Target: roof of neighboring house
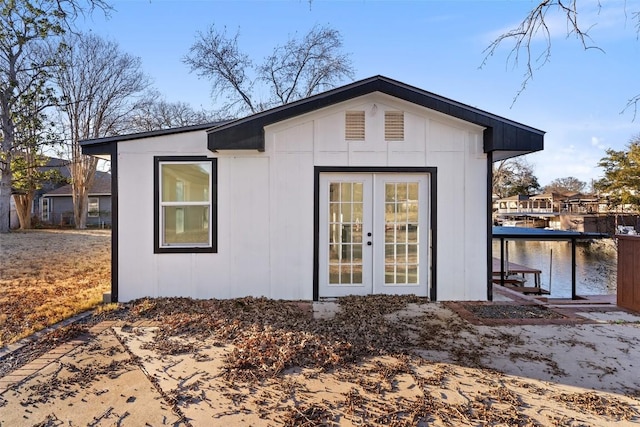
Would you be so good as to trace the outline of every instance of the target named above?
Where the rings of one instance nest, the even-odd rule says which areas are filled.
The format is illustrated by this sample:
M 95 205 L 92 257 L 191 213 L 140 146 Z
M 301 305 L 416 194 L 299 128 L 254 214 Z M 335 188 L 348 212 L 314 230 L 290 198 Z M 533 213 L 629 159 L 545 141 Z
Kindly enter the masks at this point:
M 224 124 L 208 130 L 208 148 L 213 151 L 231 149 L 235 150 L 239 149 L 264 151 L 265 147 L 264 130 L 265 126 L 374 92 L 380 92 L 445 114 L 486 128 L 484 132 L 484 152 L 504 152 L 493 156 L 495 160 L 542 150 L 544 131 L 539 130 L 423 90 L 383 76 L 375 76 L 316 95 Z
M 36 191 L 37 195 L 49 192 L 65 183 L 68 178 L 70 178 L 70 172 L 68 166 L 71 161 L 53 157 L 48 157 L 47 161 L 44 165 L 37 168 L 39 172 L 47 172 L 53 169 L 57 170 L 61 179 L 56 178 L 52 178 L 42 183 L 42 188 Z M 12 188 L 12 194 L 24 194 L 24 191 Z
M 88 194 L 91 196 L 100 195 L 111 195 L 111 174 L 106 172 L 97 171 L 93 184 Z M 72 196 L 72 188 L 71 183 L 67 185 L 63 186 L 49 192 L 44 195 L 46 197 L 51 197 Z
M 592 194 L 574 193 L 575 194 L 567 195 L 566 197 L 566 201 L 569 202 L 579 202 L 598 201 L 599 197 L 596 195 Z
M 58 169 L 59 172 L 63 177 L 68 178 L 70 177 L 70 172 L 68 167 L 67 167 L 70 163 L 70 161 L 65 159 L 50 157 L 45 165 L 40 168 L 42 170 L 54 169 Z
M 529 198 L 533 200 L 544 199 L 561 200 L 567 197 L 559 193 L 553 192 L 550 193 L 544 193 L 531 196 Z
M 496 200 L 498 201 L 522 201 L 530 199 L 528 195 L 513 195 L 515 196 L 511 196 L 504 198 Z

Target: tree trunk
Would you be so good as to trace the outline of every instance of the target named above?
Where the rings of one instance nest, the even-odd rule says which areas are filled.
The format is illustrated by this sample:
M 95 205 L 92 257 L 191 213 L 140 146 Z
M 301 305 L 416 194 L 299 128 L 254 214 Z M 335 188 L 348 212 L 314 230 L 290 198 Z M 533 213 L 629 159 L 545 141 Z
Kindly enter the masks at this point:
M 11 191 L 13 174 L 11 168 L 12 157 L 14 146 L 14 124 L 9 111 L 8 95 L 4 92 L 0 91 L 0 130 L 3 134 L 0 143 L 0 233 L 6 233 L 10 231 L 10 215 Z
M 11 192 L 11 188 L 12 174 L 8 162 L 5 169 L 4 164 L 0 163 L 0 233 L 5 233 L 10 231 L 10 214 Z
M 33 191 L 31 191 L 25 194 L 18 194 L 14 195 L 15 205 L 16 203 L 16 209 L 20 224 L 20 229 L 32 229 L 32 221 L 31 208 L 35 194 Z
M 73 191 L 74 218 L 75 228 L 78 229 L 86 229 L 86 222 L 88 206 L 88 193 L 84 185 L 74 186 Z
M 72 198 L 74 209 L 74 219 L 76 229 L 86 229 L 86 225 L 88 208 L 88 195 L 94 181 L 98 159 L 94 157 L 80 154 L 75 161 L 71 163 L 72 175 Z

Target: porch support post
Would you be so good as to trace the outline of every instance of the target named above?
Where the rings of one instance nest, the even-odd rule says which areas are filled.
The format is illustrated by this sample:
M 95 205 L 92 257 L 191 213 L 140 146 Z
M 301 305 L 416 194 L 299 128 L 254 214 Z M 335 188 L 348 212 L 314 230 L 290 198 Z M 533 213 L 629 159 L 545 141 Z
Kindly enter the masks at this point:
M 572 246 L 571 249 L 571 266 L 572 282 L 571 284 L 572 300 L 577 300 L 576 285 L 576 238 L 572 238 L 571 241 Z
M 487 270 L 487 301 L 493 301 L 493 240 L 493 193 L 492 189 L 493 179 L 493 153 L 489 152 L 487 155 L 487 179 L 486 186 L 487 190 L 486 201 L 487 204 L 486 208 L 487 216 L 487 256 L 486 260 Z
M 501 287 L 505 285 L 504 279 L 505 281 L 505 239 L 501 236 L 500 243 L 501 252 L 500 259 L 501 268 L 500 272 L 501 282 Z

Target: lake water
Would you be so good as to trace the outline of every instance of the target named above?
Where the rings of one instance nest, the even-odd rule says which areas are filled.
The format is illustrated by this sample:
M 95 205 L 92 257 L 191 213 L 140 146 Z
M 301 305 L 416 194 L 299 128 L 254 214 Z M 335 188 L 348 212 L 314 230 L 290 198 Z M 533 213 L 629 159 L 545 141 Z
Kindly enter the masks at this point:
M 541 270 L 541 284 L 544 289 L 551 289 L 551 298 L 571 298 L 571 243 L 560 241 L 523 241 L 515 240 L 505 242 L 505 248 L 508 244 L 508 260 L 513 262 Z M 576 243 L 576 289 L 577 295 L 603 295 L 616 293 L 617 263 L 617 254 L 613 240 L 609 239 L 588 243 Z M 493 240 L 493 257 L 500 258 L 500 240 Z M 550 263 L 552 267 L 550 272 Z

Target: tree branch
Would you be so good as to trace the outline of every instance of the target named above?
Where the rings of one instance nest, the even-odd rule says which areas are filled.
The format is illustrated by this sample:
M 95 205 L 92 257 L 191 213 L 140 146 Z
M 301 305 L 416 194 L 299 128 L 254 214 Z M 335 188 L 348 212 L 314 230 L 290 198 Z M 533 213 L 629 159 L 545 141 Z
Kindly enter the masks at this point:
M 585 50 L 594 49 L 604 51 L 593 43 L 589 33 L 591 27 L 584 29 L 579 20 L 579 12 L 576 0 L 546 0 L 541 2 L 533 9 L 527 15 L 518 26 L 500 35 L 483 51 L 485 55 L 479 68 L 483 68 L 497 51 L 500 46 L 509 41 L 513 41 L 513 46 L 507 56 L 507 64 L 512 63 L 514 68 L 520 65 L 522 57 L 523 59 L 525 71 L 521 85 L 514 98 L 512 105 L 524 91 L 534 75 L 534 69 L 539 69 L 550 61 L 551 53 L 551 42 L 552 34 L 548 24 L 548 14 L 556 12 L 563 15 L 567 22 L 566 37 L 574 36 Z M 534 53 L 533 44 L 540 35 L 544 40 L 544 46 L 539 54 Z

